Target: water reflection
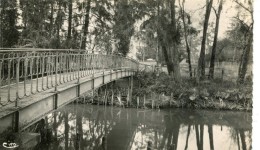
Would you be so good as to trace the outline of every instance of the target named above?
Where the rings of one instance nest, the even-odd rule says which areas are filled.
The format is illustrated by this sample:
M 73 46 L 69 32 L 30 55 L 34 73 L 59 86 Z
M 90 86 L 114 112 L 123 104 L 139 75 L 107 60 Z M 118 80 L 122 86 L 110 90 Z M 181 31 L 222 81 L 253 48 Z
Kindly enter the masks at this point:
M 146 150 L 165 149 L 174 150 L 178 149 L 185 150 L 220 150 L 230 149 L 247 150 L 251 149 L 251 121 L 252 123 L 251 113 L 241 112 L 229 112 L 225 111 L 217 112 L 212 111 L 172 109 L 170 110 L 154 110 L 132 109 L 128 109 L 112 107 L 96 106 L 81 104 L 71 104 L 45 117 L 45 123 L 41 121 L 27 130 L 30 131 L 46 131 L 46 134 L 42 134 L 46 140 L 31 149 L 51 149 L 55 150 L 59 149 L 64 150 L 79 149 L 122 150 L 126 149 L 141 150 Z M 34 130 L 42 124 L 46 124 L 43 130 Z

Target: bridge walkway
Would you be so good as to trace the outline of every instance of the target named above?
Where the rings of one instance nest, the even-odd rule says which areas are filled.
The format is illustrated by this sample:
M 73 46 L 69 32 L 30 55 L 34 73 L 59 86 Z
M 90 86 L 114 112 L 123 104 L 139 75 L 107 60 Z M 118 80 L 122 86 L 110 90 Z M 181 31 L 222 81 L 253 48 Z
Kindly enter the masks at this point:
M 38 93 L 43 92 L 51 88 L 54 88 L 56 84 L 56 80 L 58 86 L 65 83 L 76 80 L 78 79 L 78 74 L 80 75 L 80 79 L 83 74 L 84 76 L 83 77 L 93 76 L 91 75 L 95 74 L 99 74 L 101 71 L 103 74 L 103 70 L 84 70 L 86 71 L 72 72 L 68 73 L 56 74 L 45 76 L 33 79 L 27 79 L 29 80 L 19 82 L 18 87 L 16 83 L 4 86 L 0 88 L 0 103 L 4 106 L 8 104 L 9 103 L 15 102 L 17 99 L 20 100 L 31 95 Z M 108 72 L 110 71 L 106 71 L 104 72 Z M 56 78 L 57 75 L 57 80 Z M 0 109 L 1 111 L 1 106 Z
M 115 72 L 120 72 L 120 70 L 114 70 L 116 71 L 110 70 L 85 70 L 87 71 L 73 72 L 69 73 L 57 74 L 57 78 L 56 80 L 56 75 L 47 76 L 38 78 L 36 79 L 28 80 L 25 82 L 20 82 L 18 86 L 15 84 L 8 86 L 1 87 L 0 91 L 1 95 L 1 102 L 3 105 L 0 109 L 0 118 L 9 114 L 16 110 L 19 110 L 19 108 L 23 108 L 44 98 L 54 94 L 56 89 L 56 91 L 60 91 L 71 86 L 73 86 L 79 82 L 87 81 L 97 77 Z M 80 78 L 78 78 L 78 74 L 85 74 L 85 76 Z M 17 90 L 18 92 L 19 99 L 17 101 Z M 55 82 L 58 81 L 58 83 L 56 87 L 55 86 Z M 8 98 L 9 96 L 10 100 L 8 102 Z

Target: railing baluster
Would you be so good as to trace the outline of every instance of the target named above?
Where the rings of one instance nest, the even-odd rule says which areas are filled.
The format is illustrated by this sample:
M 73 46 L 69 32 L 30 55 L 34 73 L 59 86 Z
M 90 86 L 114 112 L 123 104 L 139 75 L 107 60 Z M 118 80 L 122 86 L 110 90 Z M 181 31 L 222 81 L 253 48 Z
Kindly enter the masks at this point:
M 56 86 L 53 84 L 53 79 L 55 68 L 55 62 L 54 58 L 55 58 L 52 53 L 51 58 L 51 87 L 52 87 Z M 55 80 L 55 79 L 54 78 L 54 80 Z
M 20 58 L 17 58 L 16 71 L 16 94 L 15 107 L 18 107 L 19 93 L 19 72 Z
M 41 59 L 42 61 L 41 65 L 42 63 L 41 67 L 41 71 L 42 83 L 41 84 L 43 85 L 41 86 L 43 91 L 45 90 L 44 85 L 44 80 L 45 76 L 44 78 L 45 70 L 45 55 L 43 55 Z M 46 78 L 47 78 L 47 77 L 46 76 Z
M 60 54 L 59 57 L 59 68 L 58 66 L 59 70 L 59 84 L 62 84 L 62 80 L 63 70 L 63 66 L 64 66 L 62 61 L 63 59 L 63 54 Z
M 30 93 L 33 94 L 33 58 L 28 59 L 30 60 L 30 73 L 31 79 L 30 77 L 31 81 L 30 79 L 30 86 L 31 84 L 30 89 Z
M 36 92 L 39 92 L 39 86 L 38 88 L 39 84 L 39 80 L 38 82 L 39 74 L 39 56 L 37 56 L 36 59 Z
M 46 64 L 46 75 L 47 73 L 46 80 L 46 89 L 50 88 L 49 87 L 49 82 L 50 68 L 50 56 L 46 56 L 47 61 Z
M 58 62 L 58 57 L 56 53 L 54 53 L 53 56 L 53 68 L 54 66 L 53 71 L 54 82 L 53 87 L 57 87 L 56 86 L 58 82 L 58 78 L 55 76 L 59 75 L 57 73 L 59 69 L 58 70 L 57 64 L 58 66 L 57 60 Z
M 24 60 L 24 96 L 27 96 L 26 87 L 27 73 L 27 71 L 28 67 L 27 69 L 28 65 L 27 58 L 28 60 L 27 56 Z
M 72 59 L 72 55 L 70 53 L 69 58 L 68 64 L 69 66 L 69 81 L 73 80 L 72 79 L 72 66 L 73 64 Z
M 10 101 L 10 96 L 11 92 L 10 94 L 11 86 L 10 76 L 11 72 L 11 61 L 13 60 L 8 59 L 8 78 L 7 76 L 8 84 L 8 95 L 7 99 L 9 103 Z

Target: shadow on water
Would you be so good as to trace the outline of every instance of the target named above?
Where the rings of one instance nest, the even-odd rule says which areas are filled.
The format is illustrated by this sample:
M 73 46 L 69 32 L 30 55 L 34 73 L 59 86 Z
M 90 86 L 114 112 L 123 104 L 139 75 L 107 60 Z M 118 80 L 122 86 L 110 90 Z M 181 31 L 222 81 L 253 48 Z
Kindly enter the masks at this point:
M 251 121 L 252 123 L 251 113 L 245 112 L 219 111 L 196 110 L 176 109 L 155 110 L 124 108 L 97 106 L 82 104 L 70 104 L 48 115 L 37 123 L 27 129 L 26 132 L 36 132 L 41 134 L 41 143 L 32 145 L 26 144 L 18 149 L 27 149 L 62 150 L 78 150 L 85 149 L 89 150 L 93 149 L 100 150 L 128 150 L 132 149 L 145 150 L 165 149 L 170 150 L 184 149 L 185 150 L 191 149 L 206 150 L 230 149 L 247 150 L 252 149 L 251 144 L 251 136 L 252 132 Z

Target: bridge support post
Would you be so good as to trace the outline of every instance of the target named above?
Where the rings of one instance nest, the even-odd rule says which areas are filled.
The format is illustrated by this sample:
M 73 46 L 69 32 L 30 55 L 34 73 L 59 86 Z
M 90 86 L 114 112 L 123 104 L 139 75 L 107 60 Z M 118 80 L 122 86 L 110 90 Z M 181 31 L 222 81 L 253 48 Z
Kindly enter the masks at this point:
M 76 93 L 78 98 L 80 98 L 80 84 L 79 83 L 77 84 Z
M 129 93 L 128 95 L 129 95 L 128 101 L 129 99 L 130 104 L 132 102 L 132 98 L 133 86 L 133 75 L 131 75 L 129 79 L 129 89 L 128 87 L 129 91 L 128 89 Z M 127 103 L 128 105 L 128 102 Z
M 107 92 L 108 94 L 107 87 L 107 83 L 105 86 L 105 97 L 104 95 L 105 107 L 107 104 L 107 94 L 108 96 Z
M 94 81 L 95 83 L 94 74 L 92 74 L 92 105 L 94 102 L 94 96 L 95 90 L 95 86 Z
M 16 111 L 13 115 L 13 131 L 15 132 L 19 132 L 19 111 Z
M 113 107 L 114 99 L 114 89 L 115 85 L 114 87 L 115 82 L 113 80 L 112 82 L 112 86 L 111 90 L 112 88 L 111 100 L 111 104 Z

